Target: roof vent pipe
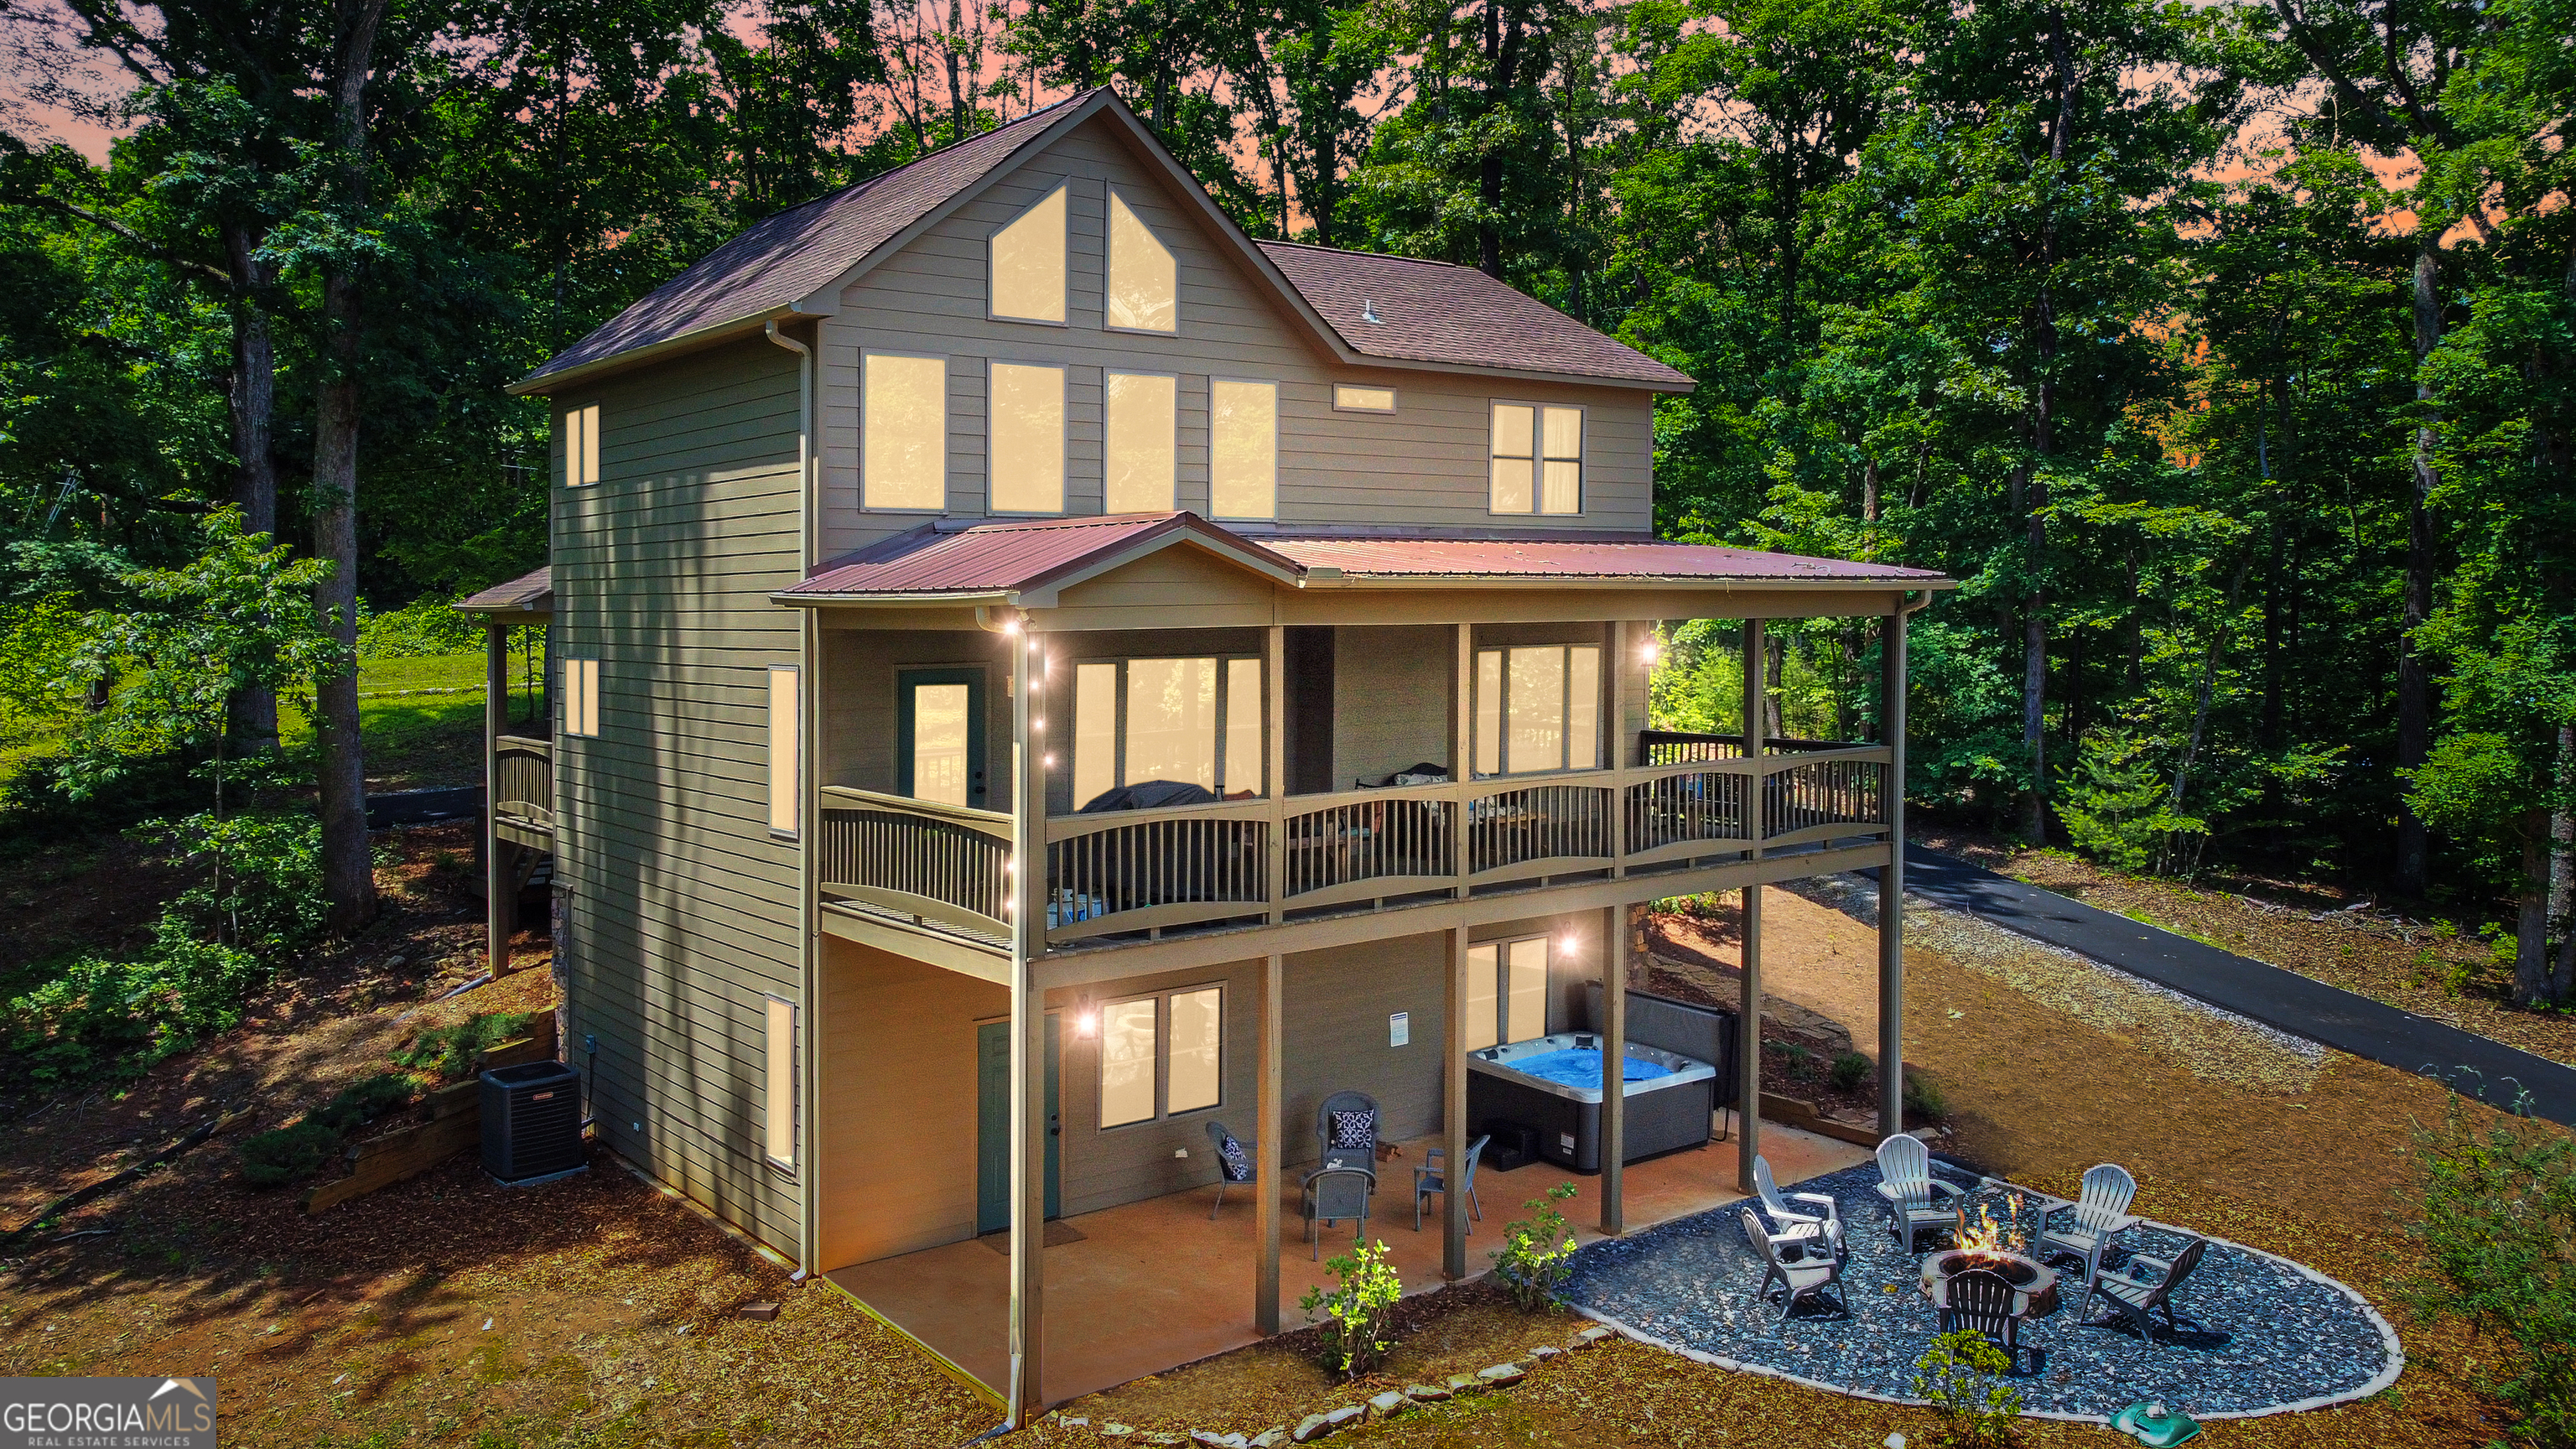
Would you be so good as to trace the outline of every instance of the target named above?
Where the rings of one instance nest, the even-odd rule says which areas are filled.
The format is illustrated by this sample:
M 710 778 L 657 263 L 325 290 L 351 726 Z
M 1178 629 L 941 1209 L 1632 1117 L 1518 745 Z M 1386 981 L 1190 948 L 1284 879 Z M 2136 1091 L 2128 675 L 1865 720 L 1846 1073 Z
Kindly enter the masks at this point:
M 1382 319 L 1374 313 L 1373 300 L 1364 298 L 1361 320 L 1371 324 L 1382 324 Z

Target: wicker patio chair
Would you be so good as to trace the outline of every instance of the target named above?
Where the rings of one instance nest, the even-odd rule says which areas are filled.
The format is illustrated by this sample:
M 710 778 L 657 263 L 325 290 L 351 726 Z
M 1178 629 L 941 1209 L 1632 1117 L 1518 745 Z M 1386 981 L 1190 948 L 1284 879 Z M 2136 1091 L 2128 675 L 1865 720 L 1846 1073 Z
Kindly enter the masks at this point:
M 1204 1125 L 1217 1157 L 1220 1172 L 1215 1203 L 1211 1210 L 1211 1221 L 1216 1219 L 1227 1186 L 1251 1184 L 1256 1180 L 1256 1168 L 1253 1158 L 1254 1144 L 1238 1140 L 1223 1122 L 1211 1119 Z
M 1315 1245 L 1313 1257 L 1320 1262 L 1320 1227 L 1344 1220 L 1355 1221 L 1354 1243 L 1365 1238 L 1376 1174 L 1361 1168 L 1327 1168 L 1309 1174 L 1304 1182 L 1301 1207 L 1307 1224 L 1309 1241 Z
M 1805 1225 L 1808 1236 L 1820 1235 L 1828 1240 L 1838 1257 L 1848 1252 L 1848 1247 L 1836 1200 L 1829 1195 L 1818 1193 L 1781 1194 L 1767 1159 L 1757 1153 L 1754 1164 L 1754 1180 L 1760 1200 L 1777 1227 L 1776 1237 L 1794 1236 L 1793 1229 Z M 1790 1206 L 1791 1200 L 1804 1206 Z
M 1928 1150 L 1919 1138 L 1899 1133 L 1884 1140 L 1876 1149 L 1881 1181 L 1875 1187 L 1887 1210 L 1889 1230 L 1908 1253 L 1914 1251 L 1918 1234 L 1925 1229 L 1946 1230 L 1956 1228 L 1958 1211 L 1966 1194 L 1956 1186 L 1931 1176 Z
M 2151 1347 L 2155 1342 L 2150 1312 L 2162 1310 L 2168 1330 L 2178 1335 L 2182 1330 L 2174 1315 L 2170 1300 L 2195 1272 L 2209 1243 L 2205 1238 L 2193 1237 L 2171 1262 L 2143 1254 L 2131 1254 L 2130 1264 L 2151 1268 L 2159 1275 L 2154 1283 L 2116 1270 L 2102 1270 L 2097 1276 L 2097 1289 Z M 2115 1320 L 2107 1318 L 2100 1320 L 2084 1320 L 2088 1326 L 2107 1327 Z
M 2140 1221 L 2126 1212 L 2136 1194 L 2135 1181 L 2127 1171 L 2114 1164 L 2099 1164 L 2085 1171 L 2078 1201 L 2054 1212 L 2069 1212 L 2072 1221 L 2052 1229 L 2044 1216 L 2032 1253 L 2043 1260 L 2056 1255 L 2081 1260 L 2086 1293 L 2077 1313 L 2079 1321 L 2087 1315 L 2105 1250 L 2116 1233 Z
M 1446 1193 L 1447 1187 L 1443 1171 L 1445 1149 L 1432 1147 L 1425 1152 L 1425 1162 L 1414 1169 L 1414 1191 L 1417 1233 L 1422 1230 L 1424 1202 L 1432 1195 Z M 1488 1135 L 1480 1135 L 1468 1143 L 1464 1156 L 1465 1166 L 1462 1176 L 1462 1187 L 1469 1199 L 1472 1221 L 1481 1221 L 1481 1208 L 1475 1193 L 1475 1176 L 1482 1153 L 1490 1140 Z M 1468 1231 L 1471 1236 L 1473 1230 L 1471 1221 Z
M 1779 1282 L 1783 1296 L 1778 1328 L 1782 1333 L 1799 1300 L 1812 1297 L 1832 1305 L 1848 1320 L 1851 1311 L 1841 1286 L 1841 1260 L 1829 1250 L 1810 1256 L 1805 1249 L 1814 1238 L 1779 1239 L 1765 1229 L 1758 1215 L 1748 1208 L 1739 1210 L 1744 1232 L 1765 1265 L 1765 1275 L 1756 1297 L 1767 1302 L 1773 1282 Z M 1784 1249 L 1795 1250 L 1797 1257 L 1784 1256 Z M 1837 1296 L 1824 1297 L 1829 1289 Z
M 1318 1108 L 1316 1129 L 1325 1168 L 1355 1168 L 1375 1174 L 1376 1149 L 1381 1120 L 1378 1104 L 1369 1094 L 1353 1091 L 1338 1091 L 1327 1096 Z

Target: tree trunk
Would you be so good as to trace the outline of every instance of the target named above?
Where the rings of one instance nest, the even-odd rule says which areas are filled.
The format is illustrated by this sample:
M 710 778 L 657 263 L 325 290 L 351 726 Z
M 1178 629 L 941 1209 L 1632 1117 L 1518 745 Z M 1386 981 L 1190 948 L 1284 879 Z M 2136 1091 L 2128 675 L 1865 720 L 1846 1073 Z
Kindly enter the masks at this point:
M 255 254 L 263 238 L 244 221 L 231 221 L 222 230 L 235 293 L 233 313 L 233 351 L 228 398 L 233 448 L 237 461 L 232 503 L 240 511 L 245 533 L 273 535 L 277 532 L 278 478 L 274 448 L 275 360 L 266 293 L 274 278 L 274 266 L 260 261 Z M 273 751 L 278 747 L 278 706 L 274 690 L 254 685 L 235 692 L 229 701 L 225 748 L 229 755 L 244 756 Z
M 2030 774 L 2022 825 L 2024 836 L 2034 844 L 2047 843 L 2047 785 L 2044 727 L 2047 660 L 2046 597 L 2041 581 L 2046 553 L 2047 468 L 2054 452 L 2055 370 L 2058 337 L 2054 313 L 2053 282 L 2058 249 L 2053 195 L 2042 221 L 2040 286 L 2037 299 L 2035 336 L 2038 370 L 2033 442 L 2037 465 L 2030 471 L 2026 515 L 2026 570 L 2030 582 L 2024 609 L 2024 701 L 2023 740 Z M 2051 130 L 2051 188 L 2057 186 L 2067 159 L 2074 117 L 2072 64 L 2062 12 L 2050 12 L 2050 41 L 2059 109 Z
M 2558 939 L 2551 985 L 2552 998 L 2561 1006 L 2576 1005 L 2576 807 L 2570 807 L 2570 796 L 2576 796 L 2576 722 L 2561 723 L 2557 735 L 2556 780 L 2559 805 L 2550 816 L 2551 866 L 2548 902 L 2549 928 Z
M 2515 1002 L 2529 1009 L 2551 1006 L 2553 996 L 2548 946 L 2551 822 L 2548 810 L 2534 809 L 2524 812 L 2520 832 L 2523 842 L 2522 878 L 2518 885 L 2514 989 Z
M 362 324 L 360 282 L 352 262 L 334 262 L 322 279 L 326 376 L 316 393 L 314 554 L 335 567 L 315 589 L 315 605 L 350 659 L 347 671 L 317 681 L 315 726 L 320 758 L 318 792 L 327 929 L 337 935 L 350 935 L 373 919 L 377 905 L 365 818 L 365 779 L 355 667 L 357 539 L 355 497 L 360 416 L 358 395 Z M 367 182 L 365 96 L 375 42 L 386 0 L 354 0 L 341 6 L 333 101 L 343 204 L 354 219 L 366 206 Z
M 2401 771 L 2421 767 L 2428 757 L 2431 728 L 2431 684 L 2429 666 L 2413 637 L 2433 612 L 2434 545 L 2427 501 L 2437 482 L 2434 460 L 2438 432 L 2428 418 L 2416 427 L 2412 450 L 2412 495 L 2409 501 L 2408 543 L 2402 603 L 2402 628 L 2396 675 L 2397 713 L 2396 763 Z M 2439 231 L 2428 223 L 2420 226 L 2413 280 L 2414 355 L 2419 368 L 2416 392 L 2419 403 L 2430 403 L 2435 391 L 2422 368 L 2441 337 Z M 2428 884 L 2429 842 L 2425 824 L 2401 798 L 2395 869 L 2397 890 L 2421 898 Z

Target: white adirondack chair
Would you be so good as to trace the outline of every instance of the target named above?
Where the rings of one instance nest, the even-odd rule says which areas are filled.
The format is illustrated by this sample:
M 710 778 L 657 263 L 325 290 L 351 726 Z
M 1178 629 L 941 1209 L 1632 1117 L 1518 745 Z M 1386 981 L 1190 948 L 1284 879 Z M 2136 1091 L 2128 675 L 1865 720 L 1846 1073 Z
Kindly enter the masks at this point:
M 1766 1231 L 1755 1213 L 1747 1209 L 1739 1212 L 1745 1233 L 1766 1265 L 1765 1277 L 1756 1298 L 1767 1300 L 1772 1282 L 1780 1283 L 1783 1296 L 1776 1331 L 1785 1333 L 1785 1326 L 1800 1299 L 1814 1297 L 1839 1309 L 1846 1320 L 1851 1316 L 1847 1298 L 1825 1298 L 1827 1289 L 1841 1295 L 1841 1260 L 1829 1251 L 1819 1256 L 1807 1256 L 1804 1251 L 1811 1238 L 1783 1239 Z M 1782 1248 L 1794 1242 L 1802 1250 L 1797 1258 L 1783 1257 Z
M 1887 1207 L 1889 1230 L 1909 1253 L 1913 1251 L 1917 1235 L 1924 1229 L 1954 1229 L 1965 1194 L 1959 1187 L 1930 1176 L 1929 1152 L 1920 1139 L 1903 1133 L 1886 1138 L 1876 1150 L 1882 1180 L 1875 1188 Z
M 2033 1255 L 2043 1258 L 2060 1254 L 2081 1260 L 2086 1293 L 2076 1319 L 2082 1322 L 2098 1285 L 2103 1255 L 2113 1236 L 2140 1221 L 2127 1213 L 2137 1189 L 2133 1178 L 2124 1168 L 2106 1163 L 2089 1168 L 2083 1176 L 2079 1200 L 2065 1208 L 2055 1209 L 2043 1217 Z M 2070 1213 L 2071 1221 L 2056 1227 L 2049 1226 L 2048 1219 L 2060 1211 Z
M 1783 1240 L 1800 1236 L 1824 1238 L 1838 1257 L 1848 1251 L 1837 1201 L 1827 1194 L 1811 1193 L 1781 1194 L 1766 1157 L 1756 1154 L 1754 1165 L 1754 1180 L 1760 1200 L 1776 1226 L 1775 1238 Z M 1792 1199 L 1801 1206 L 1791 1206 Z

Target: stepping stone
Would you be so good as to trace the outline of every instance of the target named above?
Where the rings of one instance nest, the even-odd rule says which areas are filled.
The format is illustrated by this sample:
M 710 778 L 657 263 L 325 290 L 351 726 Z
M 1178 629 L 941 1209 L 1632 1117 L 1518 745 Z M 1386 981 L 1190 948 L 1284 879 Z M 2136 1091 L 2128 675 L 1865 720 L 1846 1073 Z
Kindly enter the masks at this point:
M 1478 1371 L 1475 1378 L 1490 1387 L 1509 1387 L 1519 1383 L 1526 1377 L 1526 1368 L 1517 1362 L 1490 1366 Z
M 1299 1444 L 1308 1443 L 1332 1433 L 1337 1426 L 1330 1425 L 1327 1414 L 1315 1413 L 1307 1416 L 1298 1423 L 1289 1436 L 1292 1442 Z
M 1325 1416 L 1329 1427 L 1327 1432 L 1337 1432 L 1342 1429 L 1356 1426 L 1365 1421 L 1368 1411 L 1366 1404 L 1357 1404 L 1337 1407 Z
M 1468 1373 L 1452 1374 L 1446 1381 L 1446 1386 L 1453 1395 L 1475 1391 L 1485 1386 L 1477 1375 Z
M 1284 1426 L 1273 1426 L 1250 1439 L 1248 1449 L 1275 1449 L 1279 1445 L 1288 1441 L 1290 1431 Z
M 1451 1397 L 1451 1390 L 1443 1386 L 1419 1383 L 1406 1386 L 1403 1394 L 1419 1403 L 1429 1403 L 1445 1401 Z
M 1407 1406 L 1409 1402 L 1403 1391 L 1389 1390 L 1372 1396 L 1367 1402 L 1368 1409 L 1380 1419 L 1391 1417 Z

